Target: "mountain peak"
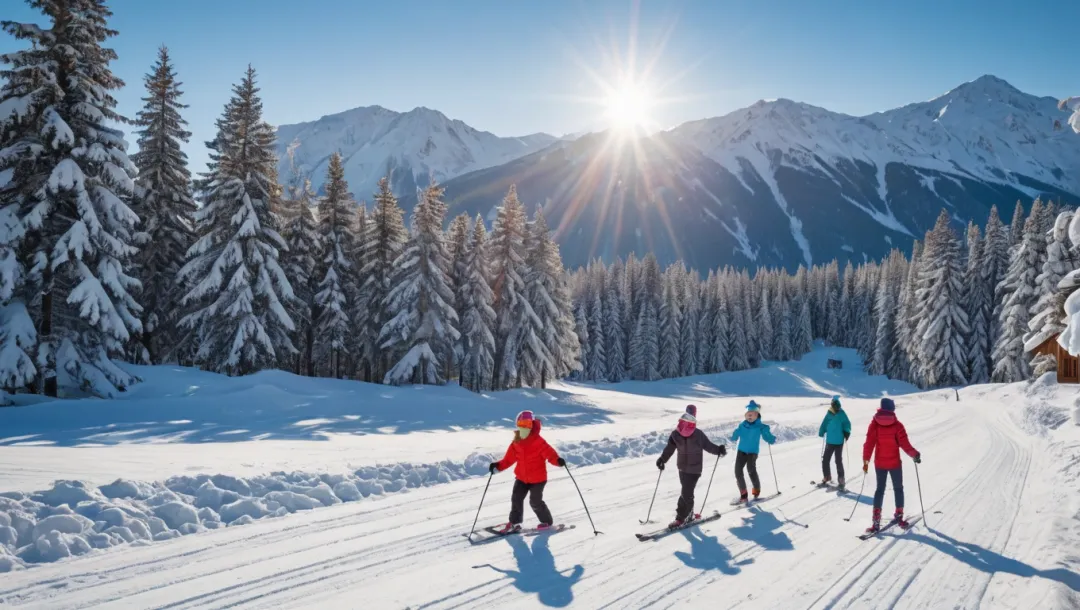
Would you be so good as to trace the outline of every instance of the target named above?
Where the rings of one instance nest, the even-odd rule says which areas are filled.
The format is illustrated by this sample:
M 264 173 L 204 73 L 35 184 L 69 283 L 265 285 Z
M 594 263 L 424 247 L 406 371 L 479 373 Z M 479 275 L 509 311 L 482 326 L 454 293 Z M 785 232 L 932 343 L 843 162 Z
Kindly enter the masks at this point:
M 940 97 L 944 97 L 951 94 L 966 93 L 976 95 L 987 95 L 992 97 L 999 98 L 1021 92 L 1008 82 L 994 75 L 987 74 L 979 77 L 971 81 L 961 84 Z

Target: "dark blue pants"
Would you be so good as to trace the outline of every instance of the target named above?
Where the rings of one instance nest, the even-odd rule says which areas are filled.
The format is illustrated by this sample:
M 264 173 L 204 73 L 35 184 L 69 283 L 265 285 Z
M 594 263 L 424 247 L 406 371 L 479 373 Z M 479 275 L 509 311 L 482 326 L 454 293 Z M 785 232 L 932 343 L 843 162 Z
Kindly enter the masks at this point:
M 886 479 L 891 476 L 895 499 L 895 507 L 901 510 L 904 506 L 904 499 L 902 467 L 894 469 L 886 469 L 876 468 L 877 482 L 877 487 L 874 496 L 874 509 L 880 511 L 882 507 L 885 493 Z

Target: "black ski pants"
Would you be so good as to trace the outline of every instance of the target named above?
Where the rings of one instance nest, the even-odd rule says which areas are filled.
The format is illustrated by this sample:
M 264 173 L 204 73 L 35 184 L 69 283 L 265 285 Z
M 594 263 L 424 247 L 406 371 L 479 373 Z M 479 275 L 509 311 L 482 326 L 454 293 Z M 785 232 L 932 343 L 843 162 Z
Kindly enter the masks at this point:
M 679 476 L 681 487 L 681 492 L 677 504 L 676 519 L 681 521 L 687 519 L 690 515 L 693 509 L 695 500 L 694 495 L 696 485 L 702 475 L 694 474 L 680 471 Z
M 553 524 L 553 519 L 551 513 L 543 499 L 543 490 L 547 481 L 529 484 L 516 479 L 512 492 L 511 501 L 511 509 L 509 517 L 509 521 L 514 524 L 519 524 L 523 522 L 524 500 L 527 494 L 530 500 L 530 505 L 540 523 Z
M 826 444 L 823 455 L 822 466 L 823 474 L 825 479 L 831 479 L 830 459 L 835 455 L 835 461 L 839 482 L 845 482 L 845 473 L 842 460 L 842 456 L 844 445 Z
M 744 467 L 748 470 L 750 479 L 754 489 L 756 489 L 760 491 L 761 487 L 756 465 L 758 454 L 754 453 L 746 453 L 742 451 L 738 451 L 736 456 L 735 465 L 735 474 L 740 493 L 746 493 L 747 489 L 743 472 Z
M 886 469 L 876 468 L 877 487 L 874 496 L 874 509 L 880 511 L 884 502 L 885 489 L 887 478 L 891 476 L 895 500 L 895 505 L 897 509 L 903 509 L 904 505 L 904 497 L 902 467 L 894 469 Z

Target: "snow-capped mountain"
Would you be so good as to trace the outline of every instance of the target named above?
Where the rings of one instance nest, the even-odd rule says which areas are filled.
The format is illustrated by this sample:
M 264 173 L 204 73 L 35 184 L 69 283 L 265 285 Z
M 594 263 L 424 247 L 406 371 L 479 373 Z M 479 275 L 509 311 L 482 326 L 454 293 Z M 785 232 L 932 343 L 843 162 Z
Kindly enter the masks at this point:
M 722 265 L 794 267 L 813 262 L 882 257 L 892 246 L 907 249 L 932 226 L 942 206 L 949 209 L 958 223 L 985 222 L 990 206 L 995 204 L 1007 222 L 1018 199 L 1028 204 L 1037 195 L 1072 204 L 1080 203 L 1080 139 L 1067 128 L 1068 113 L 1058 108 L 1057 100 L 1027 95 L 997 77 L 983 76 L 934 99 L 863 117 L 855 117 L 784 99 L 758 103 L 724 116 L 690 122 L 652 137 L 623 142 L 600 133 L 563 143 L 500 166 L 468 174 L 447 182 L 447 197 L 454 209 L 489 214 L 511 182 L 518 184 L 518 193 L 529 206 L 543 204 L 551 225 L 557 229 L 567 264 L 583 264 L 591 258 L 655 251 L 663 263 L 680 256 L 699 269 Z
M 317 189 L 324 183 L 329 156 L 336 151 L 343 155 L 346 180 L 357 199 L 370 199 L 380 178 L 391 172 L 394 191 L 400 195 L 414 193 L 416 186 L 427 186 L 430 176 L 442 182 L 467 172 L 502 164 L 543 148 L 558 139 L 545 133 L 519 137 L 499 137 L 473 128 L 461 121 L 450 119 L 438 111 L 421 107 L 402 113 L 375 106 L 358 108 L 327 116 L 311 122 L 279 126 L 277 132 L 281 163 L 279 169 L 282 181 L 289 178 L 289 165 L 287 151 L 291 148 L 297 164 Z

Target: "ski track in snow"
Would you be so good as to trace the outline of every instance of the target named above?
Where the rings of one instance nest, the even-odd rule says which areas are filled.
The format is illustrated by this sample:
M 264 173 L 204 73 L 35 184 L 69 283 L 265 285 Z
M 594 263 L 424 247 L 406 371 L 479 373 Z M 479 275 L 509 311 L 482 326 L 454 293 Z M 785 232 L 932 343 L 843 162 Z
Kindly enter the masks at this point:
M 873 470 L 853 520 L 845 523 L 855 497 L 812 488 L 804 482 L 820 474 L 818 438 L 798 440 L 773 446 L 782 496 L 747 510 L 725 506 L 734 492 L 731 456 L 721 459 L 706 504 L 725 513 L 720 520 L 644 543 L 635 537 L 657 478 L 652 458 L 626 459 L 574 471 L 601 536 L 593 536 L 576 491 L 564 473 L 552 468 L 545 496 L 558 521 L 578 524 L 572 531 L 526 538 L 515 536 L 472 547 L 463 537 L 476 512 L 483 486 L 476 480 L 453 482 L 369 502 L 351 503 L 117 552 L 102 553 L 4 575 L 0 598 L 4 605 L 61 608 L 101 605 L 148 608 L 258 608 L 355 606 L 358 594 L 372 607 L 417 609 L 491 607 L 669 608 L 704 603 L 721 608 L 1065 608 L 1059 587 L 1078 592 L 1080 576 L 1043 558 L 1034 543 L 1045 540 L 1051 523 L 1019 516 L 1037 513 L 1047 498 L 1032 494 L 1031 473 L 1053 477 L 1055 467 L 1032 448 L 1044 440 L 1022 431 L 1003 409 L 987 408 L 983 401 L 945 402 L 934 393 L 908 398 L 899 413 L 924 460 L 920 474 L 927 519 L 906 532 L 888 532 L 864 542 L 855 538 L 869 522 Z M 477 528 L 505 520 L 512 476 L 505 473 L 492 479 Z M 664 472 L 651 519 L 659 523 L 670 518 L 678 491 L 673 473 Z M 913 464 L 905 459 L 906 513 L 919 514 L 919 493 Z M 856 494 L 864 478 L 858 467 L 862 448 L 857 444 L 845 458 L 850 490 Z M 775 488 L 767 451 L 758 462 L 765 494 Z M 872 410 L 862 407 L 850 412 L 858 439 Z M 709 477 L 703 476 L 697 491 L 698 504 L 703 500 Z M 883 504 L 887 515 L 894 505 L 890 489 Z M 536 519 L 526 506 L 526 524 Z

